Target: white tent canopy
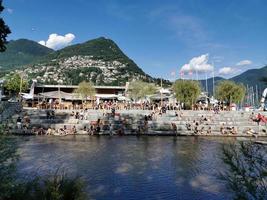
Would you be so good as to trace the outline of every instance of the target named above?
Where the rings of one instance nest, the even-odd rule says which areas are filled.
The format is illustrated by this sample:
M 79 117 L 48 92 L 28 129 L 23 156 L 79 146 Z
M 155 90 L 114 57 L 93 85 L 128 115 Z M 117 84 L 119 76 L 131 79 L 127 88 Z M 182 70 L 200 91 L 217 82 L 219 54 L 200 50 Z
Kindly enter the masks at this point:
M 162 94 L 171 94 L 171 91 L 168 89 L 161 88 L 159 92 Z
M 40 93 L 40 96 L 42 96 L 46 98 L 54 98 L 58 99 L 73 100 L 82 100 L 82 97 L 76 93 L 68 93 L 58 90 L 59 91 L 55 91 Z M 96 99 L 117 99 L 121 100 L 125 99 L 125 97 L 120 95 L 110 94 L 97 94 L 95 95 Z M 87 100 L 90 100 L 90 97 L 88 97 Z
M 114 99 L 118 97 L 118 95 L 112 94 L 96 94 L 95 96 L 96 98 L 105 99 Z
M 40 96 L 42 96 L 46 98 L 54 98 L 59 99 L 74 100 L 82 100 L 82 99 L 78 94 L 74 93 L 68 93 L 61 91 L 50 91 L 52 92 L 48 92 L 40 93 Z

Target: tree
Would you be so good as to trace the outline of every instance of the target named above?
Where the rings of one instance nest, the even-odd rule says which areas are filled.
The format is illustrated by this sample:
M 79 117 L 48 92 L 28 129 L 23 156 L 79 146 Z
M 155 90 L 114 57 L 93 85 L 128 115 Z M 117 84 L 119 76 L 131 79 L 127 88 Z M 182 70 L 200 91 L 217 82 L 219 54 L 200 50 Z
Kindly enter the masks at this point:
M 148 95 L 150 95 L 155 94 L 157 89 L 155 85 L 156 84 L 151 83 L 147 83 L 139 80 L 135 81 L 132 81 L 129 85 L 128 92 L 130 97 L 134 99 L 135 100 L 144 98 Z
M 185 108 L 190 108 L 193 103 L 195 103 L 201 92 L 201 88 L 199 83 L 198 81 L 188 80 L 176 80 L 173 85 L 173 89 L 176 95 L 176 99 L 181 102 L 185 104 Z
M 92 98 L 95 94 L 95 89 L 92 83 L 90 82 L 82 81 L 84 82 L 82 82 L 77 86 L 79 87 L 75 90 L 75 94 L 76 93 L 81 97 L 83 101 L 87 101 L 86 100 L 88 97 Z
M 5 88 L 11 92 L 16 94 L 17 95 L 20 91 L 24 91 L 28 89 L 28 85 L 27 81 L 23 79 L 20 75 L 16 73 L 17 74 L 14 74 L 8 78 L 5 84 Z
M 267 199 L 267 163 L 266 156 L 267 150 L 265 146 L 263 145 L 254 144 L 253 142 L 242 142 L 236 143 L 224 144 L 222 150 L 222 160 L 226 166 L 220 176 L 226 183 L 227 188 L 232 191 L 234 195 L 233 199 L 240 200 L 238 199 L 247 200 L 251 200 L 249 199 L 258 200 L 262 200 Z
M 227 105 L 229 105 L 233 102 L 236 103 L 240 103 L 243 99 L 245 95 L 246 90 L 244 86 L 242 84 L 238 84 L 232 81 L 226 80 L 225 81 L 221 81 L 216 88 L 216 95 L 217 99 L 222 100 L 220 101 L 225 101 Z
M 3 19 L 4 18 L 0 18 L 0 52 L 2 52 L 6 50 L 6 46 L 5 46 L 7 42 L 6 39 L 7 35 L 11 33 L 11 32 L 9 28 L 5 23 Z M 2 5 L 2 0 L 0 0 L 0 15 L 4 9 L 4 7 Z
M 142 87 L 143 93 L 145 96 L 150 95 L 152 95 L 156 93 L 157 89 L 156 85 L 153 83 L 149 83 L 143 82 L 145 83 L 143 89 Z

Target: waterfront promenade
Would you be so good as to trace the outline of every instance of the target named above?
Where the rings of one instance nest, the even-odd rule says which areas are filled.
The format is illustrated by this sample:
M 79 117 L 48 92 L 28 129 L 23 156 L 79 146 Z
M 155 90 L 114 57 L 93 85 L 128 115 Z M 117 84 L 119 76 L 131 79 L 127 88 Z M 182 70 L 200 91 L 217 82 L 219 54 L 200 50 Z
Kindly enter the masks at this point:
M 262 122 L 258 123 L 252 120 L 257 116 L 258 112 L 232 111 L 222 111 L 216 114 L 212 111 L 194 111 L 186 110 L 180 111 L 168 110 L 163 114 L 156 114 L 150 110 L 119 110 L 112 114 L 111 110 L 54 110 L 42 110 L 38 109 L 24 108 L 21 113 L 13 115 L 6 123 L 6 129 L 8 133 L 17 134 L 56 135 L 61 136 L 71 134 L 106 135 L 157 135 L 171 135 L 188 136 L 192 135 L 215 136 L 267 136 L 265 123 Z M 19 116 L 22 120 L 22 124 L 20 128 L 17 127 L 16 121 Z M 266 114 L 261 112 L 263 116 Z M 26 126 L 24 124 L 26 120 Z

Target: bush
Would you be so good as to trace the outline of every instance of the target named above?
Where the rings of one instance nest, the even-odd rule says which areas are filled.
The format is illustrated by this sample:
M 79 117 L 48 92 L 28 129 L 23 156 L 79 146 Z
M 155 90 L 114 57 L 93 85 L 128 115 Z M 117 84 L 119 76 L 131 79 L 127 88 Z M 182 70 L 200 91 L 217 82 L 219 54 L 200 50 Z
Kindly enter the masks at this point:
M 57 171 L 54 175 L 43 177 L 37 177 L 30 181 L 21 182 L 16 185 L 10 199 L 23 200 L 25 199 L 30 200 L 82 200 L 87 199 L 84 190 L 84 184 L 82 180 L 78 177 L 72 178 L 67 177 L 64 173 L 60 174 L 59 175 Z
M 223 146 L 223 154 L 222 159 L 227 167 L 225 171 L 221 174 L 221 178 L 226 182 L 228 189 L 234 193 L 234 199 L 239 200 L 239 199 L 246 200 L 262 200 L 267 199 L 267 160 L 266 156 L 267 150 L 266 146 L 258 145 L 251 142 L 241 142 L 238 144 L 229 144 Z

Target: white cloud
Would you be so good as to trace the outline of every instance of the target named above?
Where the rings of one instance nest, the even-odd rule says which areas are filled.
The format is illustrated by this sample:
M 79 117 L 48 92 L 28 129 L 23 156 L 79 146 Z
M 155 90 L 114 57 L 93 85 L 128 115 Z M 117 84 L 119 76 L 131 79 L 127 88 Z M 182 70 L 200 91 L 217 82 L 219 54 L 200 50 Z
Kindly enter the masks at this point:
M 196 72 L 203 73 L 208 72 L 213 70 L 213 66 L 212 65 L 208 63 L 209 57 L 208 53 L 200 56 L 192 58 L 189 63 L 182 66 L 181 71 L 186 72 L 193 72 L 198 71 Z
M 251 65 L 252 63 L 252 61 L 248 60 L 243 60 L 235 64 L 238 66 Z
M 7 8 L 7 12 L 10 14 L 14 14 L 13 13 L 14 10 L 10 8 Z
M 46 46 L 46 42 L 43 40 L 41 41 L 38 42 L 38 43 L 44 46 Z
M 57 50 L 67 46 L 71 44 L 71 42 L 75 39 L 75 35 L 71 33 L 69 33 L 63 36 L 55 33 L 51 34 L 50 33 L 48 40 L 46 41 L 43 40 L 39 41 L 39 44 L 43 45 L 49 48 L 51 48 Z
M 219 69 L 219 74 L 222 75 L 228 75 L 232 73 L 233 73 L 234 70 L 230 67 L 224 67 Z

